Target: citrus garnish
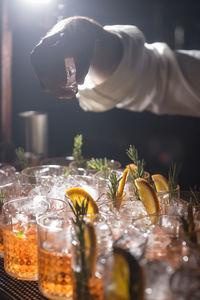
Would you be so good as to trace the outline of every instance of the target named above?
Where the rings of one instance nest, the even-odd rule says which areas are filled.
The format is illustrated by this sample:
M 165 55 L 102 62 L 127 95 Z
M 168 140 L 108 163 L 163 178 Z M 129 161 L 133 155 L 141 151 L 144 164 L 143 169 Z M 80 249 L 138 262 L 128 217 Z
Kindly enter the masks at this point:
M 170 190 L 168 188 L 168 181 L 163 175 L 159 174 L 155 174 L 153 175 L 152 176 L 153 181 L 155 185 L 155 187 L 157 192 L 166 191 Z
M 107 300 L 130 300 L 132 299 L 139 300 L 143 299 L 144 291 L 144 278 L 142 270 L 138 262 L 128 251 L 118 247 L 113 247 L 113 263 L 111 273 L 111 280 L 110 284 L 108 288 L 108 295 L 104 298 Z
M 84 201 L 88 199 L 88 204 L 87 215 L 91 215 L 92 216 L 98 213 L 98 208 L 95 201 L 90 194 L 83 189 L 78 187 L 74 187 L 67 190 L 66 193 L 71 200 L 73 204 L 73 205 L 75 209 L 75 204 L 76 202 L 81 206 Z
M 122 176 L 119 187 L 116 200 L 116 209 L 119 210 L 121 206 L 123 200 L 123 196 L 125 184 L 128 176 L 129 170 L 130 169 L 125 169 Z
M 160 203 L 156 192 L 151 184 L 146 180 L 142 178 L 137 178 L 135 181 L 139 194 L 141 200 L 146 210 L 149 215 L 157 213 L 160 211 Z
M 91 274 L 94 274 L 95 270 L 96 263 L 97 257 L 97 244 L 96 233 L 94 227 L 94 225 L 90 222 L 86 222 L 84 225 L 84 233 L 85 251 L 85 255 L 87 263 L 88 269 L 90 270 Z
M 121 197 L 122 197 L 124 190 L 125 185 L 127 178 L 129 170 L 127 169 L 125 169 L 123 173 L 122 178 L 120 182 L 120 185 L 118 191 L 118 195 L 116 196 Z
M 136 171 L 137 167 L 134 163 L 133 163 L 126 165 L 126 169 L 129 169 L 127 170 L 132 169 L 134 171 Z

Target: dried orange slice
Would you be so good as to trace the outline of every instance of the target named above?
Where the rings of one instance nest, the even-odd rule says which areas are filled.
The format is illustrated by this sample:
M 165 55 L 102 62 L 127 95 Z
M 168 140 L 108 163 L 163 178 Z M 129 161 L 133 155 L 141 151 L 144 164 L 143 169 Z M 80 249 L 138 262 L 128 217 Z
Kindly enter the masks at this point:
M 158 213 L 160 210 L 160 203 L 156 192 L 151 184 L 146 180 L 142 178 L 137 178 L 135 181 L 136 186 L 138 190 L 140 198 L 146 210 L 149 215 L 152 214 Z
M 169 190 L 168 187 L 168 181 L 163 175 L 159 174 L 155 174 L 151 176 L 153 177 L 152 178 L 156 188 L 156 191 L 159 192 L 163 191 L 167 191 Z
M 75 203 L 76 200 L 80 206 L 82 205 L 83 201 L 89 200 L 88 204 L 87 215 L 94 215 L 98 213 L 98 209 L 97 205 L 95 201 L 90 194 L 83 189 L 78 187 L 74 187 L 67 190 L 66 193 L 72 202 L 74 207 Z
M 108 288 L 105 297 L 106 300 L 114 300 L 119 299 L 124 300 L 135 299 L 139 300 L 140 299 L 144 299 L 144 276 L 143 271 L 137 260 L 133 257 L 131 253 L 124 249 L 113 246 L 113 261 L 110 279 L 110 282 L 108 282 Z
M 126 169 L 130 169 L 130 168 L 134 171 L 136 171 L 137 167 L 134 163 L 132 163 L 127 165 L 126 164 Z
M 127 178 L 128 177 L 129 169 L 125 169 L 122 176 L 119 187 L 116 200 L 116 209 L 119 210 L 124 199 L 124 189 Z

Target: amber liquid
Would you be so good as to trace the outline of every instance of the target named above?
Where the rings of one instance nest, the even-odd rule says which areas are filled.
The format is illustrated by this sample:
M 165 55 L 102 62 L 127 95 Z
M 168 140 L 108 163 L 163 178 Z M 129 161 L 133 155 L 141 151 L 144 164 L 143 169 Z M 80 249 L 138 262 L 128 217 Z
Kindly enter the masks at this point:
M 38 259 L 37 246 L 37 242 L 36 225 L 29 226 L 26 230 L 18 224 L 13 226 L 13 229 L 5 227 L 3 228 L 4 250 L 4 267 L 6 272 L 10 275 L 18 279 L 25 280 L 37 280 L 38 276 Z
M 77 278 L 79 278 L 79 273 L 75 273 L 73 282 L 74 284 L 74 289 L 73 300 L 103 300 L 104 298 L 103 288 L 102 279 L 94 276 L 89 278 L 87 287 L 85 286 L 84 285 L 83 280 L 82 282 L 78 282 Z
M 3 239 L 3 234 L 1 226 L 0 227 L 0 257 L 3 257 L 4 256 L 4 252 Z
M 39 249 L 39 289 L 43 295 L 50 299 L 72 299 L 73 290 L 72 283 L 71 255 L 67 254 L 59 253 L 54 251 L 50 251 L 43 249 Z

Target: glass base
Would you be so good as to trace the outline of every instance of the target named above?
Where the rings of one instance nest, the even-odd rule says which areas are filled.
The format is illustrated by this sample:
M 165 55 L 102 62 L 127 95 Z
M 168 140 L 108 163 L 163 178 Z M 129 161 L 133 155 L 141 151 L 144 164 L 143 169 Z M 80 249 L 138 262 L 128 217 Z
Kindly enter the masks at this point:
M 20 275 L 16 273 L 11 272 L 9 271 L 4 267 L 6 273 L 10 276 L 19 280 L 33 281 L 37 281 L 38 279 L 38 274 L 34 275 L 26 276 L 22 275 L 24 274 Z
M 43 289 L 39 284 L 39 289 L 42 295 L 49 299 L 56 300 L 73 300 L 73 295 L 63 295 L 53 294 L 49 292 L 45 289 Z

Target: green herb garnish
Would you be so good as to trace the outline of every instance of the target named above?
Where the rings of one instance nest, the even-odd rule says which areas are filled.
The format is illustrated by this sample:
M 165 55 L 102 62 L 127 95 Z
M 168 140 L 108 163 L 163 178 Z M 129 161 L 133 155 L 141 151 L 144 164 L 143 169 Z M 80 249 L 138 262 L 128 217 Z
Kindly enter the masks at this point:
M 4 191 L 2 190 L 0 190 L 0 212 L 2 212 L 2 208 L 4 203 L 5 198 Z
M 66 168 L 63 169 L 63 176 L 67 176 L 71 174 L 72 172 L 72 170 L 66 167 Z
M 25 153 L 23 148 L 22 147 L 18 147 L 15 151 L 17 156 L 17 158 L 19 162 L 20 167 L 22 170 L 28 167 L 28 161 L 26 157 L 25 158 Z
M 141 161 L 139 158 L 137 149 L 132 144 L 131 146 L 130 144 L 129 149 L 126 150 L 126 153 L 128 156 L 136 166 L 136 170 L 134 170 L 130 167 L 129 166 L 129 171 L 130 177 L 134 186 L 136 199 L 139 200 L 140 200 L 139 193 L 137 188 L 135 184 L 135 180 L 138 178 L 144 178 L 144 171 L 145 161 L 142 159 Z
M 99 158 L 94 159 L 96 158 L 91 158 L 90 162 L 89 160 L 87 164 L 89 165 L 87 166 L 95 170 L 102 171 L 107 170 L 108 168 L 108 162 L 107 158 L 102 159 L 102 158 L 97 159 Z
M 89 201 L 89 199 L 87 199 L 83 201 L 81 205 L 75 200 L 74 206 L 70 204 L 70 205 L 75 217 L 75 219 L 73 219 L 73 223 L 75 227 L 75 238 L 77 243 L 78 241 L 78 244 L 74 246 L 75 255 L 77 260 L 77 264 L 80 264 L 80 271 L 78 272 L 74 272 L 76 280 L 76 287 L 75 291 L 76 291 L 77 300 L 89 300 L 90 298 L 89 285 L 89 279 L 91 275 L 91 272 L 89 267 L 88 264 L 86 256 L 86 248 L 84 234 L 84 230 L 85 224 L 84 217 L 87 213 Z
M 80 135 L 76 135 L 74 139 L 74 143 L 73 150 L 72 154 L 74 158 L 74 162 L 77 168 L 78 167 L 83 167 L 84 159 L 82 154 L 83 138 L 81 133 Z
M 194 188 L 191 188 L 190 186 L 189 190 L 191 194 L 191 196 L 189 200 L 190 202 L 193 206 L 197 206 L 200 205 L 200 192 L 197 187 L 198 186 L 194 186 Z
M 178 185 L 178 179 L 181 169 L 181 164 L 177 163 L 172 163 L 169 169 L 168 176 L 168 187 L 169 191 L 172 191 L 176 189 Z
M 108 182 L 107 187 L 108 185 L 109 192 L 107 192 L 108 197 L 112 200 L 113 204 L 113 207 L 116 208 L 117 203 L 117 199 L 119 187 L 120 182 L 122 177 L 118 178 L 117 176 L 117 172 L 116 171 L 112 171 L 110 174 L 110 176 L 108 178 Z

